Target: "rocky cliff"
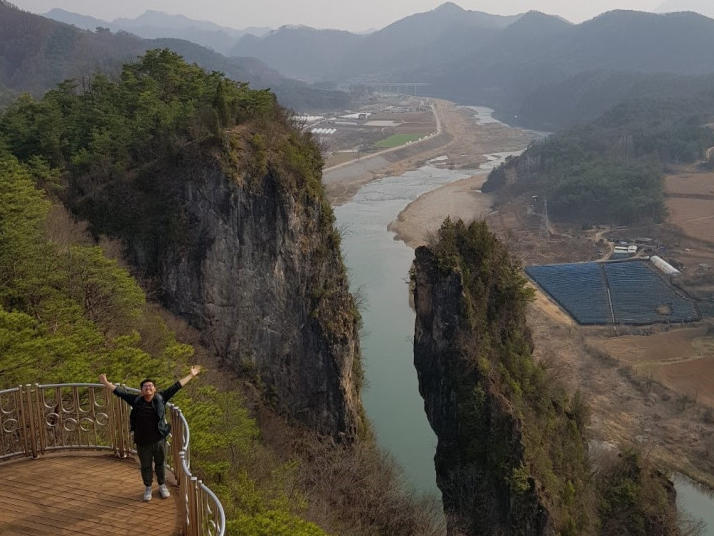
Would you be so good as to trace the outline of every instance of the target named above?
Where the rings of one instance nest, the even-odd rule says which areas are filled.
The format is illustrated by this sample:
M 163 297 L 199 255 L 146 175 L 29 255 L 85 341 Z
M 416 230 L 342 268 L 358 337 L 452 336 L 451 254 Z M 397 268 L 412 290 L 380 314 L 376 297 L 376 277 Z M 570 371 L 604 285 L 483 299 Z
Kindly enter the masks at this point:
M 427 417 L 438 438 L 436 461 L 437 484 L 442 493 L 449 535 L 477 536 L 616 534 L 645 534 L 636 527 L 647 527 L 647 534 L 677 534 L 671 484 L 634 454 L 606 467 L 593 467 L 588 457 L 585 433 L 588 409 L 581 396 L 569 396 L 542 365 L 532 359 L 533 342 L 524 317 L 531 291 L 527 289 L 518 263 L 511 259 L 505 246 L 490 233 L 484 221 L 467 225 L 445 221 L 433 246 L 417 248 L 413 269 L 414 298 L 416 313 L 414 356 Z
M 509 334 L 523 321 L 522 312 L 494 311 L 499 317 L 487 319 L 502 325 L 494 331 L 474 332 L 472 322 L 475 303 L 470 303 L 462 273 L 454 267 L 445 266 L 437 253 L 425 247 L 417 248 L 414 266 L 416 319 L 414 350 L 415 364 L 418 372 L 420 392 L 424 398 L 428 418 L 438 437 L 436 460 L 437 483 L 441 491 L 450 535 L 556 534 L 542 485 L 527 472 L 522 420 L 490 371 L 490 332 Z M 523 330 L 518 345 L 527 352 L 531 342 L 527 330 Z
M 205 343 L 230 365 L 255 380 L 278 408 L 322 434 L 348 439 L 355 437 L 362 425 L 359 392 L 361 380 L 358 335 L 358 314 L 349 290 L 330 207 L 325 200 L 320 182 L 322 160 L 318 149 L 309 138 L 276 119 L 270 124 L 246 126 L 226 134 L 223 146 L 197 144 L 167 158 L 162 158 L 134 175 L 93 189 L 90 176 L 74 178 L 68 197 L 74 208 L 94 223 L 96 229 L 123 238 L 129 259 L 157 291 L 162 304 L 200 330 Z

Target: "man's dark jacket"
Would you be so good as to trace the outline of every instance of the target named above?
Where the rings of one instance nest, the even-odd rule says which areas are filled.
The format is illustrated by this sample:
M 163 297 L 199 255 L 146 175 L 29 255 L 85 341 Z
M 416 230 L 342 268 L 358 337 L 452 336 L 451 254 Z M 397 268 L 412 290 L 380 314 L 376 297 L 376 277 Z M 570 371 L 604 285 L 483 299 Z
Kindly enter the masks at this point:
M 158 429 L 162 439 L 165 439 L 171 431 L 170 424 L 165 421 L 165 405 L 169 400 L 182 386 L 178 381 L 169 387 L 161 391 L 156 392 L 151 402 L 158 418 Z M 135 413 L 134 409 L 136 405 L 143 396 L 128 392 L 118 385 L 113 392 L 117 396 L 121 398 L 129 404 L 132 408 L 130 415 L 130 431 L 134 432 L 136 427 L 135 424 Z

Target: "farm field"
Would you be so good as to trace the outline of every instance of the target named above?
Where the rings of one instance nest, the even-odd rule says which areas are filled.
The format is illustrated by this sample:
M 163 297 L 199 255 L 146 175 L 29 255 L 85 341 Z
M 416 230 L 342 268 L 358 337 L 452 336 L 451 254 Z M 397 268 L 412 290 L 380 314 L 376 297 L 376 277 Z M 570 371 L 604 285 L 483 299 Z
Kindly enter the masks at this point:
M 679 173 L 667 176 L 665 180 L 665 190 L 668 197 L 667 204 L 669 211 L 669 222 L 681 229 L 686 236 L 714 244 L 714 173 L 685 169 Z
M 609 263 L 579 263 L 533 266 L 526 267 L 526 273 L 532 278 L 558 303 L 575 318 L 578 323 L 586 325 L 611 324 L 646 325 L 661 322 L 691 322 L 700 319 L 698 311 L 692 302 L 682 296 L 660 276 L 656 268 L 652 267 L 648 261 L 632 261 Z
M 590 336 L 585 339 L 588 344 L 631 366 L 637 374 L 658 381 L 677 392 L 703 403 L 714 407 L 714 332 L 710 333 L 711 327 L 699 326 L 691 328 L 679 329 L 648 335 L 630 335 L 608 338 Z
M 677 198 L 670 198 L 667 202 L 670 215 L 670 221 L 679 227 L 686 235 L 703 241 L 714 242 L 714 200 Z
M 411 141 L 417 140 L 423 136 L 423 134 L 394 134 L 386 138 L 376 142 L 374 146 L 381 149 L 388 148 L 396 147 L 402 145 Z
M 696 195 L 710 195 L 714 196 L 714 173 L 708 172 L 689 172 L 685 171 L 675 175 L 668 175 L 665 180 L 665 189 L 669 193 Z

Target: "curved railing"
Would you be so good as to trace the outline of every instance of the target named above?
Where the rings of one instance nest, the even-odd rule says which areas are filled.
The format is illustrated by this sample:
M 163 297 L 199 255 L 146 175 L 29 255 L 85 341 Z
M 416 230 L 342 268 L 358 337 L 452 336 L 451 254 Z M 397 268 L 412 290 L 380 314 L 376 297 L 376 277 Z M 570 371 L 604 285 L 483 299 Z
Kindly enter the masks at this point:
M 18 457 L 38 457 L 49 452 L 63 450 L 112 450 L 116 456 L 123 458 L 135 452 L 129 430 L 129 406 L 100 384 L 80 383 L 61 384 L 28 384 L 0 391 L 0 461 Z M 169 403 L 167 407 L 167 418 L 171 424 L 172 434 L 167 441 L 170 454 L 167 459 L 179 485 L 180 505 L 185 536 L 223 536 L 225 532 L 225 515 L 222 505 L 214 493 L 190 472 L 190 432 L 185 418 L 178 407 Z M 140 393 L 135 389 L 124 387 L 127 391 Z

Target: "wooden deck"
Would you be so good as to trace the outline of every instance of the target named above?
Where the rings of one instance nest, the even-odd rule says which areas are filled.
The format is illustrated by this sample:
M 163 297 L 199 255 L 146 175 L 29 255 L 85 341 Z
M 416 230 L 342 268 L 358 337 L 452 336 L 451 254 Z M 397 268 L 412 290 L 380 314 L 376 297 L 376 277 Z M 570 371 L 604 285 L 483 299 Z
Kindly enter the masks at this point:
M 144 487 L 140 477 L 137 460 L 122 460 L 107 454 L 84 453 L 47 455 L 35 460 L 27 458 L 0 464 L 0 536 L 48 536 L 91 535 L 126 536 L 144 533 L 161 536 L 173 536 L 179 534 L 178 495 L 173 478 L 167 469 L 167 483 L 173 495 L 164 501 L 159 496 L 155 480 L 153 500 L 147 503 L 142 500 Z

